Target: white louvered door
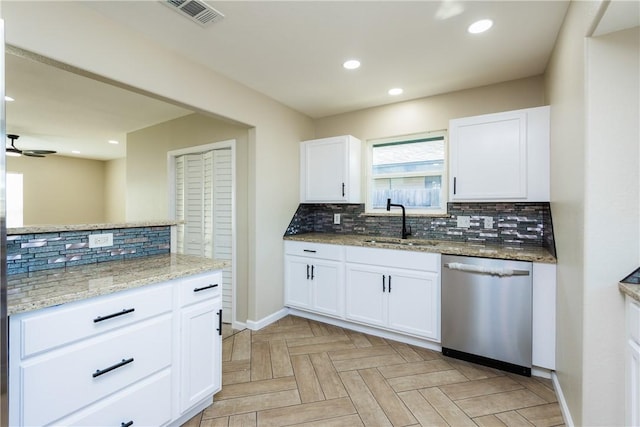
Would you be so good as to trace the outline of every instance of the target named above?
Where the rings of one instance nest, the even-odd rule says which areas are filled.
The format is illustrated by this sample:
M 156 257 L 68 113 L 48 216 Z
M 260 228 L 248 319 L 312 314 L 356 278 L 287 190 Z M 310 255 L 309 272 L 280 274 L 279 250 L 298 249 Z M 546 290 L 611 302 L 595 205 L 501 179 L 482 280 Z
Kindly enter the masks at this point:
M 176 219 L 186 221 L 177 228 L 177 244 L 179 253 L 195 255 L 232 261 L 232 157 L 230 148 L 223 148 L 196 154 L 188 154 L 177 157 L 175 162 L 176 172 Z M 223 321 L 229 324 L 232 320 L 232 271 L 230 266 L 223 270 Z

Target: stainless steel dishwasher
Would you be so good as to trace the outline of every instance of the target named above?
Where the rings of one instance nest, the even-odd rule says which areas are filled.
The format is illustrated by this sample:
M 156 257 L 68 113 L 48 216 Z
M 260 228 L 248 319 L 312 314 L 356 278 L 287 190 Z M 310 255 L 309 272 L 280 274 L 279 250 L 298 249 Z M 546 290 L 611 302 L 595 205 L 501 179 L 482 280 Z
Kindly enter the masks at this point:
M 442 353 L 447 356 L 457 358 L 527 376 L 531 376 L 532 348 L 532 264 L 528 262 L 458 256 L 442 255 L 442 325 L 441 333 Z

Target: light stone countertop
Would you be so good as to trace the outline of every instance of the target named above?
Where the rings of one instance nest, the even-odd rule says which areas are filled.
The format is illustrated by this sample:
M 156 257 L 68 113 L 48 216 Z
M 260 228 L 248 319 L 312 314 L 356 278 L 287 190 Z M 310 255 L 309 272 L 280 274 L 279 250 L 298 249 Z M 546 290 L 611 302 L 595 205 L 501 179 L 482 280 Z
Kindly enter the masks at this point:
M 537 262 L 542 263 L 557 263 L 556 259 L 546 248 L 526 246 L 517 247 L 479 244 L 474 243 L 437 240 L 405 239 L 376 236 L 351 235 L 327 233 L 307 233 L 303 234 L 283 236 L 287 240 L 353 246 L 394 249 L 469 256 Z
M 13 275 L 7 276 L 7 306 L 9 315 L 16 314 L 125 290 L 224 268 L 230 265 L 230 261 L 218 260 L 187 255 L 165 254 L 118 261 L 113 261 Z
M 133 228 L 144 227 L 167 226 L 172 226 L 182 223 L 181 221 L 171 220 L 157 220 L 153 221 L 146 221 L 122 223 L 74 224 L 60 225 L 50 224 L 34 225 L 21 227 L 7 228 L 7 235 L 33 234 L 74 231 L 82 231 L 99 230 L 112 229 Z
M 635 300 L 639 302 L 640 302 L 640 284 L 636 284 L 624 283 L 620 282 L 622 283 L 619 283 L 619 290 L 624 294 L 629 296 Z

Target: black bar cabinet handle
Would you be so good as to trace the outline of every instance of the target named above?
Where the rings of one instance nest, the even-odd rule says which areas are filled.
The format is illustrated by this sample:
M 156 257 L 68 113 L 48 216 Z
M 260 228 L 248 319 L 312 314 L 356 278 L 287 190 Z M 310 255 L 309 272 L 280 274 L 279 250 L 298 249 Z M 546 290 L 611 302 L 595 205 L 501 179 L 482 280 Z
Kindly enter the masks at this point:
M 92 374 L 93 378 L 95 378 L 102 375 L 119 368 L 133 362 L 135 358 L 132 358 L 128 359 L 122 359 L 122 361 L 102 370 L 97 370 Z
M 93 322 L 96 323 L 113 318 L 127 314 L 131 313 L 135 311 L 135 308 L 132 308 L 128 309 L 124 309 L 120 312 L 114 313 L 104 316 L 99 316 L 93 319 Z
M 306 268 L 306 272 L 307 270 L 306 277 L 308 281 L 310 277 L 309 271 L 310 267 L 307 263 Z
M 455 176 L 453 179 L 453 193 L 455 196 L 456 192 L 456 188 L 457 180 Z
M 218 312 L 218 318 L 219 316 L 218 322 L 218 326 L 217 330 L 219 333 L 219 335 L 222 335 L 222 309 L 219 309 Z
M 311 253 L 315 253 L 318 251 L 314 250 L 304 249 L 303 252 Z
M 390 294 L 391 290 L 391 277 L 389 274 L 388 283 L 388 291 Z
M 343 181 L 342 186 L 342 197 L 346 196 L 345 195 L 345 184 Z
M 314 280 L 314 267 L 315 266 L 311 265 L 311 280 Z
M 129 427 L 133 425 L 134 424 L 133 420 L 130 420 L 130 421 L 126 423 L 122 422 L 121 425 L 121 427 Z
M 198 292 L 203 291 L 209 289 L 215 288 L 219 286 L 218 284 L 210 284 L 210 285 L 199 288 L 195 288 L 194 287 L 193 292 Z
M 385 281 L 386 280 L 386 276 L 384 274 L 382 277 L 382 284 L 383 294 L 386 290 Z

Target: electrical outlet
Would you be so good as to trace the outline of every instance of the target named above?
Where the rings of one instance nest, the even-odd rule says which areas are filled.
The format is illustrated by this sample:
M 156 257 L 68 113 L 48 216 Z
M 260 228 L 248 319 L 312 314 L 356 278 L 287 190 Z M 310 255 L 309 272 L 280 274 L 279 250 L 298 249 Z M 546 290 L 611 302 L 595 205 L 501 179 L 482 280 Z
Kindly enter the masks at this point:
M 493 217 L 486 216 L 488 217 L 484 217 L 484 228 L 487 229 L 493 229 L 494 224 L 494 220 Z
M 335 213 L 333 223 L 337 225 L 339 225 L 341 222 L 341 214 L 337 213 Z
M 113 245 L 113 233 L 106 233 L 104 234 L 93 234 L 89 235 L 89 248 L 108 247 Z
M 457 219 L 457 227 L 460 228 L 470 228 L 470 216 L 458 216 Z

